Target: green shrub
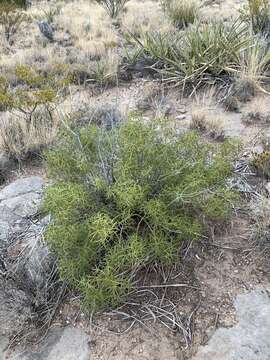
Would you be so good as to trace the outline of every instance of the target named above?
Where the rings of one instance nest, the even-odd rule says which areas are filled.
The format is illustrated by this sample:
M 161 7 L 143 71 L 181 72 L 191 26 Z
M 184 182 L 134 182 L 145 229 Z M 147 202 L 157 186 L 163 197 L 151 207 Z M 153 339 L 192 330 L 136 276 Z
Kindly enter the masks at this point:
M 209 220 L 223 222 L 229 218 L 235 196 L 225 185 L 232 172 L 231 161 L 236 148 L 233 144 L 226 142 L 220 145 L 203 143 L 193 131 L 179 136 L 161 120 L 154 120 L 148 124 L 143 124 L 140 119 L 132 118 L 130 120 L 110 130 L 92 125 L 78 130 L 67 130 L 59 147 L 48 152 L 46 156 L 49 174 L 55 183 L 47 189 L 44 206 L 46 211 L 51 213 L 53 220 L 46 234 L 47 240 L 57 254 L 61 276 L 72 286 L 82 292 L 85 304 L 91 311 L 117 305 L 123 301 L 134 285 L 137 272 L 153 262 L 170 266 L 179 260 L 179 251 L 182 241 L 199 239 L 206 231 Z
M 65 88 L 71 82 L 68 76 L 63 69 L 60 75 L 56 75 L 57 66 L 55 66 L 51 69 L 52 74 L 43 75 L 36 69 L 32 67 L 24 65 L 20 65 L 15 68 L 14 75 L 14 79 L 15 85 L 21 85 L 14 88 L 3 75 L 0 78 L 0 110 L 15 110 L 28 115 L 30 117 L 34 110 L 39 106 L 50 105 L 54 105 L 63 93 Z
M 270 4 L 269 0 L 248 0 L 248 4 L 244 6 L 241 12 L 241 15 L 243 19 L 244 20 L 250 23 L 251 23 L 253 30 L 255 33 L 260 33 L 267 36 L 270 35 Z
M 165 11 L 168 15 L 172 22 L 177 28 L 181 29 L 186 27 L 190 24 L 193 24 L 198 16 L 199 8 L 198 4 L 196 0 L 163 0 L 162 5 Z
M 116 18 L 119 14 L 122 10 L 123 11 L 125 4 L 130 0 L 96 0 L 96 2 L 102 6 L 107 12 L 111 18 Z

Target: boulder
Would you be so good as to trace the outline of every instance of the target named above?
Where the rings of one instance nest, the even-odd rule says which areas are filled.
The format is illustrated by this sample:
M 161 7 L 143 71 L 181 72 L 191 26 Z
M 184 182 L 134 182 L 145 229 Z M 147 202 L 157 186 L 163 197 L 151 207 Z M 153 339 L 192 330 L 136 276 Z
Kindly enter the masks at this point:
M 40 313 L 44 312 L 44 307 L 48 306 L 58 295 L 59 282 L 55 264 L 55 260 L 43 239 L 44 232 L 50 220 L 49 216 L 41 219 L 37 217 L 41 205 L 43 192 L 44 182 L 40 177 L 34 176 L 28 178 L 20 179 L 10 184 L 0 191 L 0 301 L 1 305 L 0 312 L 0 332 L 4 333 L 10 336 L 14 334 L 23 332 L 27 328 L 28 332 L 32 324 L 40 317 Z
M 230 328 L 219 328 L 214 334 L 207 345 L 200 348 L 193 360 L 269 360 L 270 352 L 270 299 L 265 291 L 258 289 L 249 293 L 238 295 L 234 303 L 238 322 L 236 325 Z
M 26 229 L 30 222 L 30 218 L 37 214 L 41 204 L 42 198 L 42 192 L 44 184 L 42 178 L 35 176 L 30 177 L 17 180 L 4 188 L 4 189 L 0 191 L 0 246 L 14 235 Z
M 24 360 L 90 360 L 90 337 L 81 329 L 70 326 L 64 328 L 58 327 L 51 329 L 45 339 L 40 343 L 36 349 L 23 349 L 19 347 L 15 348 L 12 352 L 5 351 L 4 348 L 7 344 L 5 339 L 2 340 L 3 345 L 3 359 L 8 360 L 13 360 L 17 359 Z M 1 337 L 0 340 L 0 360 L 1 356 Z

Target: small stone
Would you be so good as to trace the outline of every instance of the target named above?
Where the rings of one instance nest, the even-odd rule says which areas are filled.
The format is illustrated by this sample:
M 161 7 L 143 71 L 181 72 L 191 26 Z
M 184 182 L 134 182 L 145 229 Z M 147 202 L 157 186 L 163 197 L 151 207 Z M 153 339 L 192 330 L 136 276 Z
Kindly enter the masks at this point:
M 265 184 L 265 188 L 269 195 L 270 195 L 270 182 L 268 182 Z
M 182 120 L 186 119 L 186 115 L 182 114 L 183 115 L 177 115 L 176 118 L 178 120 Z

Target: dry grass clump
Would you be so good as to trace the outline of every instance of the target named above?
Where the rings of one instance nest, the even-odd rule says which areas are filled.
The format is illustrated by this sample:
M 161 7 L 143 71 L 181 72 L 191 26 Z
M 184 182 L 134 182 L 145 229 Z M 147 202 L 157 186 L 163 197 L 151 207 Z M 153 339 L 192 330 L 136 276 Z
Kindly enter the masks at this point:
M 252 99 L 256 94 L 256 82 L 251 78 L 249 77 L 243 76 L 239 78 L 235 81 L 234 88 L 234 96 L 241 102 L 247 102 L 252 100 Z
M 220 141 L 225 139 L 224 124 L 223 118 L 219 115 L 211 114 L 204 109 L 197 109 L 192 111 L 192 116 L 190 126 L 191 129 L 198 130 L 198 131 L 203 133 L 207 136 L 213 139 L 213 140 Z
M 240 2 L 233 0 L 228 0 L 224 1 L 220 0 L 217 1 L 213 0 L 205 0 L 207 1 L 203 1 L 203 6 L 200 7 L 200 18 L 204 21 L 206 22 L 210 20 L 215 19 L 223 21 L 229 21 L 233 20 L 238 16 L 238 12 L 241 5 Z
M 68 31 L 74 40 L 74 45 L 80 50 L 82 50 L 87 53 L 90 58 L 94 59 L 99 59 L 106 53 L 106 49 L 116 47 L 119 41 L 116 30 L 113 28 L 111 20 L 104 9 L 99 5 L 85 1 L 78 1 L 74 7 L 74 3 L 67 3 L 61 10 L 60 14 L 54 18 L 57 26 L 65 31 Z
M 152 108 L 155 101 L 156 100 L 162 96 L 162 90 L 161 86 L 157 83 L 149 82 L 144 87 L 142 92 L 142 96 L 138 99 L 136 103 L 136 108 L 137 106 L 138 110 L 144 111 L 148 110 Z
M 112 51 L 109 51 L 103 56 L 101 60 L 93 62 L 90 66 L 89 71 L 90 69 L 90 78 L 88 81 L 96 84 L 102 87 L 116 85 L 118 80 L 118 73 L 120 61 L 119 57 L 117 53 Z
M 209 87 L 209 88 L 195 95 L 195 98 L 192 104 L 190 128 L 198 131 L 215 140 L 220 141 L 225 139 L 224 124 L 224 120 L 221 113 L 210 111 L 216 107 L 217 88 L 213 87 Z
M 128 31 L 138 36 L 143 33 L 151 31 L 158 31 L 163 32 L 167 31 L 172 28 L 172 24 L 168 19 L 164 17 L 164 14 L 160 6 L 159 2 L 150 0 L 142 1 L 132 0 L 127 3 L 125 12 L 121 18 L 121 24 L 123 32 Z
M 96 85 L 102 89 L 111 86 L 118 84 L 118 77 L 120 62 L 119 56 L 116 52 L 112 51 L 108 51 L 100 60 L 91 61 L 87 62 L 76 63 L 70 66 L 70 75 L 73 83 L 79 85 L 85 84 L 92 85 Z
M 233 95 L 230 94 L 223 99 L 222 103 L 224 107 L 225 111 L 234 112 L 239 112 L 239 101 L 237 97 Z
M 259 175 L 268 179 L 270 178 L 270 151 L 264 151 L 264 152 L 257 154 L 254 156 L 251 162 L 254 167 Z
M 251 202 L 251 213 L 253 222 L 251 228 L 251 237 L 254 242 L 259 245 L 265 247 L 270 248 L 270 202 L 268 197 L 264 196 L 260 196 L 259 198 Z
M 247 110 L 242 114 L 242 121 L 247 125 L 262 124 L 269 124 L 270 122 L 270 113 L 269 98 L 259 97 L 254 99 L 250 105 L 249 105 Z
M 59 128 L 59 123 L 56 116 L 50 112 L 50 113 L 45 109 L 34 112 L 30 123 L 22 116 L 16 116 L 13 114 L 7 114 L 2 117 L 0 132 L 0 152 L 6 153 L 11 158 L 18 160 L 23 160 L 33 155 L 40 154 L 42 150 L 52 144 L 56 138 Z

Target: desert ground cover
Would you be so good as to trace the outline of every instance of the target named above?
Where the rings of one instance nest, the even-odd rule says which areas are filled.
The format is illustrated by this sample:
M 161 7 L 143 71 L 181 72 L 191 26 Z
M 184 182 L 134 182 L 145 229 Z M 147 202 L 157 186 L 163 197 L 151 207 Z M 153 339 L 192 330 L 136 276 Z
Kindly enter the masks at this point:
M 206 345 L 217 329 L 236 325 L 235 298 L 252 290 L 270 291 L 269 259 L 270 243 L 270 102 L 270 3 L 265 0 L 83 0 L 19 1 L 0 0 L 0 332 L 5 338 L 4 359 L 54 359 L 54 340 L 59 338 L 58 329 L 66 326 L 76 328 L 74 339 L 90 337 L 88 353 L 86 339 L 82 351 L 69 359 L 169 359 L 193 359 L 200 347 Z

